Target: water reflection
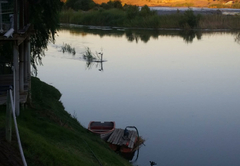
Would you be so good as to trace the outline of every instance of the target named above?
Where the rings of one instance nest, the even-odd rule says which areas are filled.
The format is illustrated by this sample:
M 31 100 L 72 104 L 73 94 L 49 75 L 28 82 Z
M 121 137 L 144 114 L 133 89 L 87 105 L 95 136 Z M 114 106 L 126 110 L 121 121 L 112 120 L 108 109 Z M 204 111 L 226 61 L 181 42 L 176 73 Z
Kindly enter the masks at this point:
M 201 40 L 202 34 L 200 31 L 195 31 L 189 30 L 191 31 L 179 31 L 179 34 L 183 39 L 186 43 L 192 43 L 194 38 L 196 37 L 198 40 Z
M 136 162 L 138 160 L 139 154 L 140 149 L 136 150 L 138 151 L 135 151 L 133 156 L 130 161 L 132 164 Z M 136 154 L 135 155 L 135 153 L 136 153 Z M 135 157 L 135 158 L 134 159 L 134 157 Z
M 66 42 L 77 49 L 74 57 L 60 53 L 50 46 L 44 61 L 44 67 L 39 67 L 39 77 L 43 80 L 58 88 L 63 94 L 61 99 L 67 111 L 72 114 L 76 111 L 79 120 L 83 126 L 87 126 L 90 120 L 97 120 L 101 121 L 112 120 L 117 121 L 119 129 L 128 125 L 136 125 L 147 140 L 147 146 L 142 146 L 138 161 L 133 165 L 150 166 L 149 161 L 153 161 L 160 165 L 170 166 L 175 165 L 186 165 L 203 166 L 217 165 L 221 166 L 230 165 L 238 165 L 240 161 L 238 154 L 240 153 L 240 133 L 238 128 L 240 115 L 239 110 L 240 86 L 239 69 L 239 32 L 214 32 L 206 31 L 199 33 L 193 32 L 167 31 L 153 31 L 133 30 L 129 31 L 123 30 L 112 30 L 107 32 L 100 30 L 85 30 L 80 29 L 75 31 L 72 29 L 59 31 L 59 36 L 56 41 L 56 45 L 60 46 Z M 104 56 L 110 63 L 103 64 L 107 71 L 100 74 L 96 69 L 89 71 L 84 70 L 86 63 L 82 56 L 87 45 L 94 51 L 104 47 Z M 142 34 L 151 37 L 146 44 L 141 38 Z M 102 33 L 101 37 L 96 31 Z M 132 42 L 127 39 L 128 35 Z
M 99 71 L 103 71 L 103 62 L 106 62 L 106 60 L 103 60 L 103 52 L 96 52 L 96 54 L 93 54 L 89 48 L 88 47 L 86 51 L 83 55 L 83 59 L 86 61 L 86 67 L 89 69 L 91 69 L 94 64 L 95 64 L 98 69 L 98 65 L 100 64 L 100 66 Z
M 178 36 L 182 38 L 186 43 L 190 43 L 194 41 L 192 40 L 195 39 L 200 40 L 202 35 L 202 31 L 186 31 L 166 30 L 144 30 L 140 29 L 136 30 L 130 29 L 116 29 L 106 30 L 89 28 L 85 27 L 81 28 L 71 27 L 62 27 L 63 30 L 70 30 L 70 33 L 74 35 L 78 35 L 85 36 L 89 34 L 99 35 L 100 37 L 109 36 L 116 37 L 120 37 L 125 36 L 128 41 L 130 42 L 134 42 L 138 43 L 139 40 L 145 43 L 147 43 L 151 38 L 154 39 L 158 39 L 159 36 L 167 36 L 174 37 Z
M 240 32 L 236 35 L 235 39 L 235 43 L 236 41 L 239 45 L 240 43 Z
M 86 62 L 86 68 L 88 69 L 92 69 L 92 68 L 95 64 L 96 68 L 100 68 L 97 70 L 102 71 L 103 71 L 103 62 L 106 62 L 106 60 L 103 60 L 103 53 L 101 49 L 101 52 L 97 52 L 93 53 L 89 47 L 86 47 L 84 52 L 82 53 L 80 53 L 76 52 L 75 48 L 70 45 L 71 44 L 63 43 L 63 46 L 61 46 L 61 51 L 63 54 L 67 53 L 71 55 L 73 59 L 77 59 L 82 60 Z M 57 49 L 60 47 L 56 45 L 54 47 Z M 80 56 L 78 55 L 76 54 L 80 54 Z
M 147 43 L 150 39 L 151 37 L 157 39 L 159 34 L 158 31 L 155 30 L 151 31 L 138 31 L 130 30 L 126 30 L 125 35 L 127 39 L 127 40 L 131 42 L 136 41 L 137 44 L 139 40 L 139 39 L 145 43 Z
M 147 43 L 151 38 L 154 39 L 158 39 L 159 36 L 180 37 L 188 44 L 193 42 L 194 39 L 201 40 L 203 34 L 207 34 L 211 35 L 212 31 L 204 30 L 206 31 L 191 30 L 187 31 L 181 30 L 167 30 L 145 29 L 122 29 L 118 28 L 108 29 L 95 28 L 91 27 L 90 28 L 86 27 L 81 27 L 83 28 L 76 27 L 64 26 L 63 25 L 62 30 L 69 30 L 71 34 L 76 35 L 86 36 L 88 34 L 98 35 L 98 36 L 102 37 L 106 36 L 119 37 L 125 36 L 128 42 L 134 42 L 138 43 L 140 41 Z M 240 43 L 240 36 L 239 32 L 235 31 L 226 31 L 224 32 L 214 32 L 220 34 L 227 33 L 236 34 L 235 42 Z

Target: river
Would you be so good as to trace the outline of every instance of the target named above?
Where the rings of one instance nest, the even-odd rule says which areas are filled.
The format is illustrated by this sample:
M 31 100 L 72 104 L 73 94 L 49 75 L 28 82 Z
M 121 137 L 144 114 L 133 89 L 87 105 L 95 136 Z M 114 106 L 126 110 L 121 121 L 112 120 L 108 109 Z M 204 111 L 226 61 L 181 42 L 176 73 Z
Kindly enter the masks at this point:
M 240 128 L 240 73 L 240 34 L 236 32 L 201 32 L 159 31 L 107 30 L 109 31 L 72 28 L 63 28 L 58 33 L 55 44 L 49 44 L 46 55 L 43 59 L 43 66 L 38 66 L 38 77 L 43 81 L 59 89 L 62 94 L 61 100 L 67 111 L 79 120 L 82 125 L 86 127 L 91 120 L 106 121 L 116 121 L 116 128 L 124 128 L 129 125 L 137 126 L 140 134 L 145 140 L 145 146 L 141 147 L 138 159 L 133 165 L 140 166 L 150 166 L 149 161 L 155 161 L 157 165 L 170 166 L 236 166 L 240 164 Z M 87 48 L 94 52 L 103 52 L 104 63 L 91 63 L 88 68 L 83 56 Z M 68 44 L 75 49 L 75 55 L 61 51 L 63 44 Z

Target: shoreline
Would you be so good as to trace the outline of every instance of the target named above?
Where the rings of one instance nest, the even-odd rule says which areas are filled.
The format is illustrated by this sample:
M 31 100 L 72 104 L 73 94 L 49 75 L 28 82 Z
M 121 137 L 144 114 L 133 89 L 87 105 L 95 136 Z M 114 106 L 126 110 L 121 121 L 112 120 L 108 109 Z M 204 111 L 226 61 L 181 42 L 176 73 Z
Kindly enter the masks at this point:
M 191 8 L 192 11 L 190 13 L 191 15 L 195 15 L 192 19 L 196 21 L 195 25 L 189 27 L 188 23 L 186 19 L 190 17 L 188 12 L 185 16 L 185 13 L 190 8 L 156 7 L 151 7 L 150 10 L 152 10 L 149 15 L 141 16 L 141 8 L 139 8 L 139 12 L 133 16 L 135 18 L 130 18 L 125 11 L 115 9 L 114 12 L 110 10 L 104 10 L 104 12 L 98 11 L 82 12 L 84 13 L 78 12 L 64 11 L 61 13 L 61 17 L 60 21 L 61 23 L 81 25 L 87 27 L 91 26 L 95 29 L 107 30 L 111 30 L 113 27 L 117 27 L 117 29 L 138 29 L 161 30 L 202 30 L 200 31 L 219 30 L 223 31 L 230 30 L 239 30 L 240 24 L 239 18 L 240 16 L 240 10 L 232 9 L 222 9 L 222 12 L 218 9 L 198 8 Z M 104 14 L 109 15 L 111 19 L 105 19 Z M 183 23 L 180 26 L 180 22 L 185 22 Z M 122 14 L 116 14 L 117 12 Z M 117 19 L 113 19 L 114 16 Z M 99 18 L 96 20 L 95 18 Z M 95 28 L 100 27 L 102 28 Z
M 184 29 L 178 28 L 144 28 L 130 27 L 126 27 L 108 26 L 101 26 L 87 25 L 83 25 L 68 23 L 60 23 L 60 27 L 78 28 L 88 28 L 90 30 L 96 30 L 109 31 L 114 30 L 118 31 L 133 30 L 146 30 L 153 31 L 151 30 L 168 31 L 184 31 Z M 195 28 L 197 29 L 192 29 L 192 31 L 212 32 L 224 32 L 237 31 L 237 32 L 240 30 L 224 29 L 199 29 Z
M 158 15 L 168 15 L 178 13 L 184 13 L 186 10 L 191 9 L 193 10 L 194 14 L 203 14 L 201 15 L 214 14 L 231 15 L 240 15 L 240 9 L 221 8 L 206 8 L 188 7 L 148 7 L 152 10 L 154 10 L 156 11 Z

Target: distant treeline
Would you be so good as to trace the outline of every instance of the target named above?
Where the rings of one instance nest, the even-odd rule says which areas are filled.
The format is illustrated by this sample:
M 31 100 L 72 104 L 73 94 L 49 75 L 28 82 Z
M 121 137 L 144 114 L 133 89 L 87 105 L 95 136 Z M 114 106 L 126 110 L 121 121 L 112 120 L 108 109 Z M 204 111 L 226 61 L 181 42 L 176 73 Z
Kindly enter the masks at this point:
M 156 11 L 150 10 L 150 8 L 146 5 L 142 7 L 139 7 L 135 5 L 122 5 L 121 0 L 110 1 L 106 3 L 97 4 L 91 0 L 68 0 L 65 4 L 60 16 L 60 23 L 68 23 L 82 25 L 110 26 L 128 27 L 139 28 L 172 28 L 191 29 L 196 28 L 203 29 L 207 28 L 212 29 L 240 29 L 240 16 L 225 16 L 220 14 L 202 15 L 195 15 L 191 8 L 183 13 L 177 12 L 173 14 L 169 15 L 158 15 Z
M 92 0 L 63 0 L 61 1 L 65 2 L 65 6 L 66 8 L 70 8 L 77 11 L 78 10 L 88 10 L 92 9 L 96 7 L 112 7 L 112 5 L 116 5 L 119 7 L 121 3 L 121 0 L 108 0 L 111 1 L 107 3 L 97 4 Z M 208 7 L 211 8 L 240 8 L 240 0 L 231 0 L 233 1 L 227 0 L 211 0 L 212 2 L 211 4 L 209 0 L 208 1 Z M 194 5 L 193 1 L 187 1 L 184 3 L 177 3 L 177 1 L 174 5 L 170 5 L 170 6 L 183 7 L 194 7 Z M 150 2 L 152 0 L 145 0 Z M 171 2 L 174 3 L 174 2 L 175 1 Z
M 81 10 L 82 10 L 86 11 L 91 9 L 97 6 L 97 4 L 92 0 L 67 0 L 65 4 L 64 3 L 64 8 L 67 9 L 72 9 L 76 11 Z

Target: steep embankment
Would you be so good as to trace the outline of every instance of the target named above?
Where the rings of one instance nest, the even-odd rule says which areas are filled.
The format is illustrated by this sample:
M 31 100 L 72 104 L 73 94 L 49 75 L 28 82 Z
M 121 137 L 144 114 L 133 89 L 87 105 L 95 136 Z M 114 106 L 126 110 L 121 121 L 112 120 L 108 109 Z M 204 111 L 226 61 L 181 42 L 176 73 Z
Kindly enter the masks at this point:
M 59 91 L 53 87 L 41 81 L 37 78 L 32 78 L 32 106 L 21 110 L 21 114 L 17 119 L 23 148 L 27 162 L 29 166 L 95 166 L 99 165 L 108 166 L 130 166 L 129 162 L 122 158 L 111 150 L 100 138 L 94 135 L 80 125 L 78 121 L 64 110 L 64 108 L 60 100 L 61 95 Z M 5 107 L 0 105 L 0 127 L 1 131 L 0 148 L 0 152 L 5 152 L 0 154 L 0 165 L 17 165 L 13 163 L 21 163 L 15 138 L 15 134 L 13 134 L 13 141 L 11 145 L 3 141 L 5 120 Z M 10 153 L 15 153 L 11 157 Z
M 182 6 L 203 7 L 207 7 L 213 4 L 222 4 L 227 2 L 227 0 L 223 1 L 207 0 L 121 0 L 122 4 L 126 4 L 133 5 L 142 6 L 146 5 L 151 6 L 167 6 L 171 7 L 180 6 L 178 7 Z M 94 2 L 99 4 L 108 2 L 110 0 L 93 0 Z

